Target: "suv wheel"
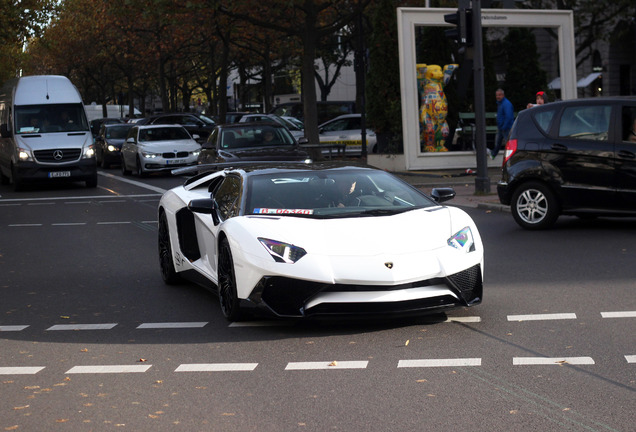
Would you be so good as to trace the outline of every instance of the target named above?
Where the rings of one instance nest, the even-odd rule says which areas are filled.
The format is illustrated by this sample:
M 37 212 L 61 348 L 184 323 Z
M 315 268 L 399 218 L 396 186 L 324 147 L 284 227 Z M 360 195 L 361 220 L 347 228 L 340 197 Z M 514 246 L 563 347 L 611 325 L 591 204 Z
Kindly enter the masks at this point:
M 529 182 L 520 186 L 514 193 L 512 197 L 511 208 L 512 215 L 517 223 L 522 227 L 526 229 L 544 229 L 552 226 L 558 217 L 560 212 L 558 203 L 555 195 L 549 187 L 544 184 L 537 182 Z

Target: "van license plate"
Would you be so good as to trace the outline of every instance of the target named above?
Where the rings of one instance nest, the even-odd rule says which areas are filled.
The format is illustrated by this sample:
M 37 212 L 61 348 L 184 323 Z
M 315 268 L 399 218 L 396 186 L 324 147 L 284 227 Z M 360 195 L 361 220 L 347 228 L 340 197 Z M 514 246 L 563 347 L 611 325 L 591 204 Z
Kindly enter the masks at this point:
M 71 172 L 69 171 L 58 171 L 54 172 L 49 172 L 48 176 L 51 178 L 69 177 L 71 176 Z

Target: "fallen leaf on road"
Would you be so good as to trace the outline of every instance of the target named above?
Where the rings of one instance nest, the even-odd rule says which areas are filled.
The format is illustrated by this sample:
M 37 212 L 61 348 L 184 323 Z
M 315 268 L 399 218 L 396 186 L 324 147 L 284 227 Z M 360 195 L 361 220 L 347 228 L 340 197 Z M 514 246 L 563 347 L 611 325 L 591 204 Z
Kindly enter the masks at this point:
M 140 362 L 146 362 L 147 360 L 143 358 L 141 358 L 137 361 Z
M 405 343 L 405 346 L 409 346 L 408 345 L 410 341 L 411 340 L 407 340 Z
M 23 406 L 15 407 L 12 409 L 16 410 L 20 410 L 25 409 L 30 407 L 30 405 L 27 405 Z
M 334 360 L 334 361 L 329 364 L 328 366 L 337 366 L 337 361 Z

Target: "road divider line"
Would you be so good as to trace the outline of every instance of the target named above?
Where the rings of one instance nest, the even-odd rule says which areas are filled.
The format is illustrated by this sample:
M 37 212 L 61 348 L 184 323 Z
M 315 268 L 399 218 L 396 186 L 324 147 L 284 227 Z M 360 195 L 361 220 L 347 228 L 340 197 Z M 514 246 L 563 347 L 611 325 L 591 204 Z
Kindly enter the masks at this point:
M 110 222 L 97 222 L 97 225 L 117 225 L 130 224 L 133 222 L 129 221 L 112 221 Z
M 477 322 L 481 322 L 481 317 L 477 316 L 468 316 L 466 317 L 450 317 L 444 322 L 470 323 Z
M 258 365 L 258 363 L 203 363 L 199 364 L 181 364 L 174 372 L 203 372 L 248 371 L 253 371 Z
M 77 223 L 52 223 L 51 226 L 83 226 L 88 224 L 85 222 L 79 222 Z
M 616 312 L 601 312 L 602 319 L 603 318 L 627 318 L 636 317 L 636 311 L 618 311 Z
M 44 225 L 42 224 L 10 224 L 7 226 L 12 227 L 40 227 Z
M 636 363 L 636 355 L 625 355 L 626 361 L 629 363 Z
M 5 326 L 0 326 L 0 332 L 7 331 L 7 332 L 12 331 L 21 331 L 30 326 L 28 325 L 3 325 Z
M 295 324 L 290 321 L 280 321 L 272 320 L 270 321 L 251 321 L 233 322 L 228 325 L 228 327 L 238 328 L 245 327 L 262 327 L 285 326 L 291 326 Z
M 151 365 L 98 365 L 94 366 L 75 366 L 64 373 L 67 374 L 88 374 L 111 373 L 141 373 L 145 372 L 153 366 Z
M 44 369 L 46 367 L 0 367 L 0 375 L 30 375 L 35 374 Z
M 555 313 L 553 314 L 538 314 L 516 315 L 508 315 L 508 321 L 526 321 L 549 320 L 556 320 L 573 319 L 577 319 L 576 313 Z
M 151 190 L 162 194 L 166 192 L 166 190 L 161 188 L 146 184 L 142 182 L 137 181 L 125 178 L 111 174 L 102 172 L 98 172 L 98 174 L 115 180 L 123 182 L 143 188 Z
M 159 329 L 182 328 L 199 328 L 203 327 L 209 323 L 207 322 L 162 322 L 158 323 L 143 323 L 138 326 L 137 329 Z
M 591 365 L 595 364 L 594 360 L 590 357 L 556 357 L 552 358 L 536 357 L 513 357 L 513 365 L 583 365 Z
M 400 360 L 398 363 L 398 368 L 413 368 L 436 367 L 452 367 L 475 366 L 481 366 L 481 358 L 457 358 L 453 359 L 426 359 L 404 360 Z
M 315 370 L 338 369 L 364 369 L 368 366 L 368 361 L 327 361 L 325 362 L 291 362 L 287 364 L 285 370 Z
M 115 327 L 118 323 L 106 323 L 102 324 L 62 324 L 54 325 L 46 329 L 48 331 L 64 331 L 87 330 L 109 330 Z

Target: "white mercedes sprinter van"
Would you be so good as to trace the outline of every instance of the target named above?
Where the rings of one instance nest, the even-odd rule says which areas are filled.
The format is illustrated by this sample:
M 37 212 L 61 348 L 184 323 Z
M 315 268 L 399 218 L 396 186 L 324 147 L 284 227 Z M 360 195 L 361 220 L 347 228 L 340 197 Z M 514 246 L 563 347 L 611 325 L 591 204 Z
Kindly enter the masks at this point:
M 62 179 L 74 181 L 85 181 L 87 187 L 97 187 L 97 174 L 94 145 L 81 96 L 75 86 L 65 76 L 43 75 L 23 77 L 9 81 L 0 91 L 0 177 L 3 184 L 12 183 L 16 190 L 28 182 L 44 182 Z

